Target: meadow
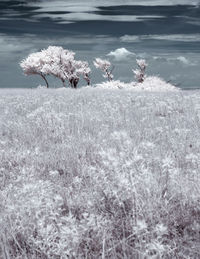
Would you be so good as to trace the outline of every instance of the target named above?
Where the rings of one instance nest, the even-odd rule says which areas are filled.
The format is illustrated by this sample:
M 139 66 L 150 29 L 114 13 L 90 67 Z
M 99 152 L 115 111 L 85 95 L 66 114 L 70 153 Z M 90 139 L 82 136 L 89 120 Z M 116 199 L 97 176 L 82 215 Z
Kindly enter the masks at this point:
M 134 258 L 138 259 L 153 258 L 200 258 L 200 98 L 200 91 L 156 92 L 91 89 L 54 89 L 0 90 L 0 258 L 32 259 L 97 258 Z

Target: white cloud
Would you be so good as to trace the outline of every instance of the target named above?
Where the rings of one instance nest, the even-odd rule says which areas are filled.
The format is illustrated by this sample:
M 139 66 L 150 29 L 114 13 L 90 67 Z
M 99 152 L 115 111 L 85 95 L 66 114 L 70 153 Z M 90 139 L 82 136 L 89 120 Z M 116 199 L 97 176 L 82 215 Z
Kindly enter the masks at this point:
M 7 53 L 14 53 L 18 52 L 25 51 L 32 48 L 33 46 L 33 44 L 29 42 L 24 42 L 24 38 L 19 36 L 19 37 L 4 35 L 6 34 L 0 34 L 0 47 L 1 45 L 0 51 L 1 55 L 7 56 Z
M 132 6 L 136 5 L 157 6 L 157 5 L 161 6 L 182 5 L 197 5 L 199 4 L 199 0 L 170 0 L 166 1 L 162 0 L 125 0 L 127 1 L 121 0 L 109 0 L 110 1 L 104 0 L 85 0 L 83 5 L 83 0 L 66 0 L 68 1 L 62 0 L 59 1 L 55 0 L 51 0 L 53 1 L 44 1 L 40 2 L 30 3 L 31 5 L 38 6 L 42 9 L 39 10 L 43 12 L 48 11 L 60 11 L 60 10 L 76 12 L 83 12 L 94 11 L 97 7 L 102 6 L 115 6 L 128 5 Z
M 141 41 L 141 37 L 143 36 L 129 35 L 125 35 L 121 37 L 120 36 L 120 40 L 123 42 L 130 43 L 134 42 L 138 42 Z
M 73 44 L 88 45 L 93 45 L 98 46 L 101 44 L 105 45 L 116 44 L 119 38 L 111 37 L 104 35 L 99 35 L 93 38 L 91 34 L 80 36 L 78 35 L 66 37 L 61 37 L 57 38 L 52 36 L 51 38 L 39 37 L 33 34 L 24 34 L 20 36 L 12 36 L 5 34 L 0 34 L 0 47 L 1 45 L 0 53 L 1 57 L 0 64 L 2 60 L 12 59 L 18 57 L 25 56 L 33 52 L 39 51 L 40 49 L 45 48 L 50 45 L 65 46 L 69 45 L 75 51 L 77 50 L 73 48 Z M 90 52 L 94 50 L 94 46 L 91 50 L 91 47 L 89 48 Z M 80 53 L 82 51 L 81 48 L 77 51 Z
M 170 0 L 166 1 L 160 0 L 125 0 L 127 1 L 121 0 L 111 0 L 107 1 L 103 0 L 85 0 L 84 3 L 80 0 L 66 0 L 68 1 L 61 0 L 59 1 L 55 0 L 50 1 L 45 1 L 39 2 L 29 3 L 29 5 L 41 8 L 36 11 L 42 14 L 39 14 L 34 17 L 49 17 L 53 19 L 58 20 L 62 23 L 81 21 L 103 20 L 106 21 L 119 21 L 130 22 L 148 19 L 162 18 L 164 16 L 145 16 L 123 15 L 104 15 L 96 13 L 95 12 L 99 11 L 102 6 L 104 7 L 126 5 L 134 6 L 135 5 L 154 6 L 159 5 L 174 5 L 178 4 L 182 5 L 186 4 L 195 5 L 200 1 L 198 0 Z M 63 11 L 67 13 L 60 13 L 56 14 L 50 12 L 57 12 Z
M 102 15 L 93 13 L 77 12 L 70 12 L 72 13 L 59 14 L 47 14 L 45 13 L 34 15 L 34 18 L 41 18 L 50 17 L 50 18 L 55 20 L 60 23 L 68 23 L 80 21 L 112 21 L 131 22 L 138 22 L 143 20 L 150 19 L 162 18 L 164 16 L 159 16 L 149 15 L 147 16 L 143 15 L 138 16 L 134 15 Z
M 184 56 L 181 56 L 177 57 L 177 60 L 186 65 L 190 65 L 190 61 L 186 58 Z
M 166 56 L 154 56 L 153 59 L 157 61 L 161 61 L 165 62 L 174 63 L 178 62 L 184 65 L 189 66 L 195 66 L 196 64 L 196 62 L 193 62 L 189 59 L 183 56 L 172 57 Z
M 174 34 L 170 35 L 150 35 L 149 38 L 151 39 L 160 40 L 177 41 L 192 42 L 196 42 L 200 41 L 200 34 Z
M 108 54 L 106 55 L 109 56 L 114 57 L 116 61 L 126 60 L 128 58 L 132 56 L 136 56 L 134 55 L 136 54 L 129 51 L 125 48 L 119 48 L 114 51 L 112 51 Z
M 123 42 L 131 43 L 134 42 L 139 42 L 143 40 L 161 40 L 172 41 L 189 42 L 200 42 L 200 34 L 171 34 L 167 35 L 138 35 L 140 36 L 132 35 L 125 35 L 119 38 Z

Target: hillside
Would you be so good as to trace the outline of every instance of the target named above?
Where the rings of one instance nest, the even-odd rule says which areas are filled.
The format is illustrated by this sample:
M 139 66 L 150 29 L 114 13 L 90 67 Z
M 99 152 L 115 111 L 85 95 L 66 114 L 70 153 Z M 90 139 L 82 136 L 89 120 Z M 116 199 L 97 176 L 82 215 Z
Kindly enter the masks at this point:
M 200 234 L 200 91 L 151 92 L 91 89 L 73 90 L 69 89 L 47 90 L 5 90 L 0 90 L 0 200 L 1 258 L 151 258 L 199 258 L 200 254 L 199 242 Z

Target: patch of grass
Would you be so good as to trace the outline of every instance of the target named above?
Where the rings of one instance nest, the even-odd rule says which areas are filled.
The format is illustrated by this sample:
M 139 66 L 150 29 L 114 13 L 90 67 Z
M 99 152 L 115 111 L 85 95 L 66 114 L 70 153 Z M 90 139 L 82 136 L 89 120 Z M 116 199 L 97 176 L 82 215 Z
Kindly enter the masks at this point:
M 0 101 L 0 215 L 0 258 L 199 258 L 200 222 L 200 178 L 199 174 L 200 164 L 200 92 L 147 93 L 142 92 L 90 89 L 76 90 L 65 89 L 61 90 L 0 90 Z

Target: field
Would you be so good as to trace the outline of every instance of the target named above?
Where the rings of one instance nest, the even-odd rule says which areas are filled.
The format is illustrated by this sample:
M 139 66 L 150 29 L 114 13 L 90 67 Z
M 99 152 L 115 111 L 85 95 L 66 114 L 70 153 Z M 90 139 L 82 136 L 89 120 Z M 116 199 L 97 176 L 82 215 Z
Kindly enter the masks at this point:
M 137 92 L 121 90 L 84 89 L 80 90 L 61 89 L 55 90 L 5 90 L 0 90 L 0 237 L 0 258 L 12 259 L 61 258 L 170 258 L 200 258 L 200 98 L 200 91 L 160 92 Z

